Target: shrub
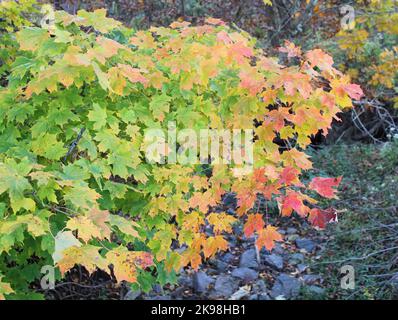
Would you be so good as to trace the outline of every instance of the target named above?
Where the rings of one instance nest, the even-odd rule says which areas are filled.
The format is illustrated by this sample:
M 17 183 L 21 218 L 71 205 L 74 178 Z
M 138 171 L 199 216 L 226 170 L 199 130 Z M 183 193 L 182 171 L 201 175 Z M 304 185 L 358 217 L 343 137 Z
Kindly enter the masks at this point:
M 355 11 L 356 15 L 355 22 L 352 29 L 342 30 L 336 35 L 337 43 L 341 52 L 342 69 L 344 69 L 355 79 L 366 85 L 366 89 L 374 97 L 379 97 L 389 102 L 398 106 L 397 94 L 398 68 L 398 49 L 397 45 L 398 41 L 398 8 L 396 2 L 392 0 L 382 1 L 373 1 L 357 0 L 355 4 Z
M 0 91 L 0 202 L 0 297 L 26 294 L 45 265 L 56 266 L 62 276 L 77 264 L 92 272 L 98 268 L 110 273 L 117 282 L 126 281 L 148 290 L 153 282 L 164 284 L 172 281 L 180 269 L 189 265 L 196 270 L 202 261 L 229 247 L 224 235 L 232 232 L 232 226 L 237 220 L 245 221 L 245 236 L 257 235 L 257 248 L 272 250 L 275 241 L 283 240 L 276 227 L 267 224 L 262 214 L 253 210 L 259 195 L 278 204 L 282 215 L 288 216 L 295 212 L 321 227 L 332 218 L 329 211 L 322 211 L 306 190 L 312 190 L 326 197 L 334 197 L 340 179 L 314 178 L 307 188 L 300 180 L 300 172 L 311 168 L 311 162 L 303 151 L 310 142 L 310 136 L 321 130 L 326 135 L 331 122 L 342 108 L 351 106 L 351 98 L 360 98 L 362 91 L 333 67 L 333 59 L 319 49 L 304 53 L 288 44 L 285 50 L 293 63 L 284 67 L 255 47 L 255 40 L 242 31 L 229 28 L 220 20 L 209 18 L 204 25 L 193 27 L 185 22 L 175 22 L 168 28 L 152 28 L 146 32 L 124 28 L 120 23 L 105 16 L 105 10 L 90 12 L 82 10 L 75 17 L 59 10 L 55 14 L 55 24 L 44 28 L 30 27 L 15 33 L 20 47 L 7 86 Z M 170 123 L 175 121 L 177 130 L 190 129 L 197 133 L 202 129 L 253 129 L 255 133 L 253 144 L 254 169 L 237 163 L 223 164 L 213 158 L 207 166 L 200 163 L 159 163 L 146 161 L 147 129 L 167 129 Z M 235 215 L 212 210 L 227 192 L 235 192 L 239 207 Z M 193 150 L 192 145 L 179 141 L 180 155 Z M 171 149 L 172 142 L 158 156 L 161 160 Z M 204 232 L 206 226 L 213 228 L 211 233 Z M 325 78 L 331 85 L 324 90 Z

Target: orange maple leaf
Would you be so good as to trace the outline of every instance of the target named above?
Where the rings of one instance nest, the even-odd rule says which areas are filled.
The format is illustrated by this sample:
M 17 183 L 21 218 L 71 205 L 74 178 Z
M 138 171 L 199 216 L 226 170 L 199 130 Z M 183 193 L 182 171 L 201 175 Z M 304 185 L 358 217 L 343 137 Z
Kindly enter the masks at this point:
M 300 47 L 296 47 L 295 44 L 287 40 L 285 40 L 285 44 L 284 47 L 280 47 L 279 50 L 279 52 L 287 53 L 289 59 L 290 58 L 297 57 L 301 56 L 302 52 Z
M 248 217 L 247 221 L 244 226 L 244 233 L 246 237 L 250 237 L 255 231 L 259 231 L 263 229 L 265 225 L 264 220 L 263 222 L 263 217 L 262 215 L 257 213 L 258 214 L 252 214 L 248 215 Z
M 264 246 L 268 251 L 270 251 L 274 248 L 275 244 L 275 241 L 282 241 L 282 236 L 277 230 L 277 228 L 270 225 L 266 225 L 268 226 L 264 229 L 260 230 L 258 233 L 258 238 L 256 242 L 256 245 L 259 250 Z
M 208 258 L 215 255 L 218 251 L 223 251 L 228 249 L 228 243 L 223 237 L 223 236 L 218 235 L 220 236 L 211 237 L 207 238 L 205 242 L 203 244 L 203 251 L 205 258 Z

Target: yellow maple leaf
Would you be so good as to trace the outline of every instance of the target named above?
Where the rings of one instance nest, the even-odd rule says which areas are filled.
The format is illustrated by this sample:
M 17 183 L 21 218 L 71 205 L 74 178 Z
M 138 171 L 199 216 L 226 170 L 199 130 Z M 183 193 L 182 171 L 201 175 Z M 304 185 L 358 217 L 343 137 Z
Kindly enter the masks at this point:
M 108 252 L 106 255 L 107 261 L 113 265 L 114 274 L 118 282 L 125 281 L 132 283 L 137 282 L 137 267 L 143 269 L 144 269 L 153 265 L 153 257 L 150 253 L 142 251 L 130 251 L 126 248 L 121 246 Z
M 224 231 L 230 233 L 232 232 L 232 224 L 238 220 L 234 217 L 225 213 L 211 213 L 207 218 L 208 222 L 213 225 L 213 229 L 216 235 Z
M 101 256 L 99 252 L 100 247 L 89 245 L 85 245 L 80 247 L 75 246 L 68 248 L 62 252 L 62 257 L 60 261 L 58 261 L 57 265 L 59 268 L 62 275 L 64 275 L 67 271 L 71 269 L 76 265 L 81 265 L 85 267 L 89 273 L 93 272 L 98 268 L 104 270 L 106 270 L 108 266 L 106 259 Z

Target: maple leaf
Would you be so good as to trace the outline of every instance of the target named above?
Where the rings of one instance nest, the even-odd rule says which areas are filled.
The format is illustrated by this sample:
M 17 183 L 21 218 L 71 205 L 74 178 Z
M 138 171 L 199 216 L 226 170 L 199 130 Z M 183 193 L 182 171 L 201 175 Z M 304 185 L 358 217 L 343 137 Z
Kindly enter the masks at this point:
M 171 28 L 176 29 L 183 28 L 187 28 L 191 23 L 186 21 L 178 22 L 180 21 L 176 21 L 170 24 L 170 26 Z
M 106 13 L 107 13 L 106 9 L 98 9 L 93 12 L 88 12 L 85 10 L 80 10 L 77 12 L 77 16 L 83 18 L 82 20 L 75 20 L 74 22 L 80 25 L 92 27 L 102 33 L 106 33 L 112 30 L 121 25 L 121 22 L 106 17 Z
M 228 33 L 224 31 L 220 31 L 217 35 L 217 40 L 224 43 L 224 44 L 228 45 L 233 43 L 232 39 L 229 37 Z
M 332 57 L 324 52 L 323 50 L 319 49 L 316 49 L 309 51 L 306 53 L 306 57 L 312 68 L 317 67 L 322 70 L 325 71 L 329 71 L 329 72 L 334 70 L 333 67 L 334 62 Z
M 282 200 L 281 207 L 281 212 L 282 216 L 289 216 L 291 215 L 293 210 L 294 210 L 301 216 L 306 216 L 309 210 L 309 209 L 303 202 L 304 200 L 308 200 L 308 198 L 300 193 L 290 190 L 286 191 L 286 196 L 282 197 L 283 198 L 278 198 L 279 201 Z
M 285 167 L 281 173 L 280 176 L 280 183 L 287 185 L 295 184 L 296 185 L 302 185 L 298 178 L 299 172 L 298 170 L 292 167 Z
M 249 71 L 241 71 L 239 75 L 239 76 L 241 80 L 241 87 L 247 89 L 251 95 L 255 96 L 260 92 L 261 92 L 265 83 L 264 84 L 264 79 L 257 71 L 251 70 Z
M 206 17 L 205 22 L 212 25 L 225 25 L 225 22 L 220 19 L 214 18 L 207 18 Z
M 71 183 L 63 181 L 57 181 L 62 186 L 65 182 L 67 187 L 64 190 L 64 200 L 70 202 L 74 207 L 79 208 L 87 209 L 94 206 L 97 202 L 97 200 L 102 196 L 95 191 L 95 190 L 88 187 L 87 183 L 82 181 L 72 182 Z
M 182 219 L 183 219 L 182 225 L 184 230 L 189 230 L 194 232 L 198 232 L 201 225 L 202 226 L 204 223 L 203 215 L 196 211 L 193 211 L 192 213 L 184 215 Z
M 342 86 L 344 90 L 352 99 L 356 100 L 360 100 L 361 97 L 365 95 L 364 94 L 360 86 L 356 84 L 348 84 Z
M 50 160 L 57 160 L 66 154 L 67 150 L 64 146 L 62 142 L 58 141 L 56 135 L 47 133 L 39 136 L 32 143 L 32 151 L 39 155 L 44 157 Z
M 42 42 L 50 38 L 50 36 L 47 30 L 35 27 L 29 27 L 24 29 L 23 29 L 16 34 L 16 37 L 20 46 L 21 50 L 34 51 L 39 47 Z
M 5 300 L 5 295 L 7 295 L 13 293 L 14 293 L 14 291 L 11 287 L 9 283 L 6 283 L 2 282 L 2 278 L 3 278 L 0 274 L 0 300 Z
M 171 252 L 167 258 L 165 262 L 165 267 L 167 272 L 172 272 L 173 270 L 176 272 L 177 272 L 181 269 L 182 265 L 182 257 L 179 253 L 175 252 Z
M 256 241 L 256 245 L 259 250 L 264 246 L 268 251 L 270 251 L 274 248 L 276 240 L 277 241 L 282 241 L 283 239 L 282 235 L 277 231 L 277 228 L 270 225 L 267 225 L 267 227 L 258 231 L 258 237 Z
M 280 52 L 287 53 L 289 59 L 290 58 L 297 57 L 301 56 L 302 52 L 300 47 L 296 47 L 295 44 L 287 40 L 285 40 L 285 46 L 278 49 Z
M 207 219 L 209 223 L 213 225 L 213 229 L 216 235 L 224 231 L 229 233 L 232 232 L 232 224 L 236 222 L 238 220 L 232 216 L 225 213 L 212 213 L 208 215 Z
M 258 214 L 251 214 L 247 215 L 247 220 L 244 226 L 244 233 L 246 237 L 249 237 L 255 233 L 253 232 L 257 232 L 263 229 L 265 225 L 262 214 L 256 213 Z
M 342 179 L 342 177 L 335 178 L 331 178 L 315 177 L 317 178 L 313 178 L 309 185 L 309 188 L 315 191 L 321 195 L 322 196 L 328 198 L 336 198 L 335 194 L 337 190 L 333 188 L 340 186 L 339 185 Z
M 129 251 L 126 247 L 121 246 L 110 251 L 106 254 L 106 258 L 109 263 L 113 265 L 113 271 L 116 278 L 118 282 L 125 281 L 132 283 L 137 282 L 137 268 L 144 269 L 153 265 L 153 258 L 151 254 L 147 252 L 139 251 Z
M 122 64 L 118 64 L 118 67 L 121 71 L 122 75 L 123 75 L 132 83 L 142 83 L 143 85 L 147 85 L 149 81 L 149 80 L 144 77 L 142 73 L 145 71 L 140 69 L 131 67 L 130 65 Z
M 109 75 L 101 70 L 97 63 L 93 62 L 92 61 L 92 65 L 95 73 L 98 79 L 98 83 L 99 83 L 102 89 L 106 91 L 110 89 L 109 79 Z
M 136 229 L 137 228 L 139 228 L 139 225 L 135 222 L 119 216 L 117 215 L 113 215 L 113 214 L 109 216 L 109 222 L 111 225 L 116 227 L 123 233 L 139 239 L 141 238 L 138 233 Z
M 169 112 L 171 97 L 165 94 L 161 94 L 163 95 L 159 95 L 152 97 L 151 101 L 149 106 L 153 113 L 154 118 L 160 120 L 158 121 L 163 121 L 165 116 L 166 115 L 164 114 Z
M 107 270 L 108 264 L 107 260 L 100 255 L 99 251 L 100 247 L 89 245 L 82 246 L 73 246 L 66 249 L 62 252 L 62 258 L 57 262 L 57 266 L 58 266 L 62 275 L 64 275 L 67 271 L 71 269 L 76 265 L 81 265 L 85 267 L 89 273 L 93 273 L 97 268 L 103 270 Z
M 203 251 L 205 258 L 208 258 L 215 255 L 218 251 L 223 251 L 228 249 L 228 242 L 223 238 L 224 237 L 219 235 L 214 237 L 210 237 L 205 240 L 203 244 Z
M 37 237 L 42 236 L 50 232 L 50 225 L 48 221 L 48 219 L 52 214 L 52 213 L 46 210 L 40 210 L 42 211 L 38 211 L 33 214 L 29 214 L 18 216 L 16 222 L 19 223 L 25 224 L 27 226 L 27 230 L 33 237 Z
M 111 230 L 109 228 L 106 223 L 109 221 L 109 211 L 103 211 L 93 208 L 85 215 L 77 216 L 70 219 L 67 223 L 66 227 L 71 230 L 78 230 L 78 235 L 81 239 L 87 243 L 91 239 L 95 238 L 102 239 L 110 239 Z
M 290 149 L 292 150 L 285 151 L 281 156 L 286 166 L 290 165 L 290 166 L 294 165 L 301 169 L 306 170 L 311 169 L 312 167 L 312 162 L 307 159 L 311 158 L 306 154 L 296 149 Z
M 106 126 L 107 122 L 107 114 L 106 109 L 101 107 L 98 103 L 94 103 L 93 105 L 93 109 L 89 111 L 88 116 L 89 121 L 94 122 L 94 127 L 93 125 L 94 130 L 98 131 L 102 128 Z
M 31 171 L 32 167 L 26 159 L 17 164 L 14 160 L 7 160 L 5 164 L 0 162 L 0 195 L 7 191 L 9 196 L 12 208 L 15 213 L 22 209 L 25 209 L 29 211 L 34 211 L 36 207 L 35 203 L 32 199 L 25 197 L 24 192 L 32 189 L 32 187 L 28 180 L 24 177 Z
M 78 247 L 82 245 L 80 241 L 75 237 L 71 231 L 60 231 L 55 237 L 55 248 L 52 257 L 55 263 L 56 263 L 62 259 L 63 255 L 63 251 L 71 247 L 78 246 Z
M 195 192 L 189 201 L 190 208 L 194 208 L 198 207 L 200 211 L 201 212 L 206 213 L 208 209 L 209 206 L 213 206 L 217 204 L 216 200 L 215 200 L 210 191 L 211 190 L 209 190 L 204 193 L 200 192 Z
M 308 218 L 312 225 L 313 225 L 320 228 L 320 229 L 324 229 L 326 226 L 326 224 L 332 222 L 337 221 L 337 213 L 335 209 L 331 208 L 324 210 L 317 208 L 313 208 L 310 212 Z
M 182 264 L 185 265 L 191 264 L 191 267 L 196 271 L 198 270 L 200 265 L 202 262 L 202 258 L 198 251 L 192 248 L 188 248 L 190 249 L 185 250 L 182 255 Z

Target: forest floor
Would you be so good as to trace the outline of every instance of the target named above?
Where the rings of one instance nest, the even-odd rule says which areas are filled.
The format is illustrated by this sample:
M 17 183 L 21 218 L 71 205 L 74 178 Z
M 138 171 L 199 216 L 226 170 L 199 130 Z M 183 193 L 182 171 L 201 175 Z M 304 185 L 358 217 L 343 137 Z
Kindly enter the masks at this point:
M 325 230 L 316 230 L 300 217 L 278 218 L 277 209 L 271 217 L 272 223 L 278 226 L 280 231 L 284 236 L 284 241 L 278 244 L 271 253 L 262 250 L 257 257 L 254 245 L 254 238 L 246 239 L 242 231 L 242 226 L 236 225 L 234 235 L 229 237 L 230 250 L 205 263 L 198 272 L 188 269 L 180 275 L 178 284 L 164 287 L 158 286 L 148 293 L 130 290 L 125 287 L 115 287 L 106 276 L 98 274 L 93 278 L 76 279 L 76 275 L 81 273 L 70 274 L 70 281 L 59 285 L 58 289 L 46 297 L 52 299 L 123 299 L 127 300 L 144 299 L 158 300 L 179 299 L 230 299 L 234 300 L 309 299 L 392 299 L 398 296 L 398 143 L 389 142 L 382 145 L 361 144 L 325 146 L 309 151 L 315 166 L 306 178 L 322 175 L 329 176 L 343 176 L 338 199 L 320 202 L 320 206 L 333 206 L 339 211 L 339 222 L 329 224 Z M 353 287 L 344 289 L 344 274 L 340 271 L 343 266 L 353 269 Z M 234 207 L 234 200 L 230 198 L 224 200 L 223 210 L 233 213 Z

